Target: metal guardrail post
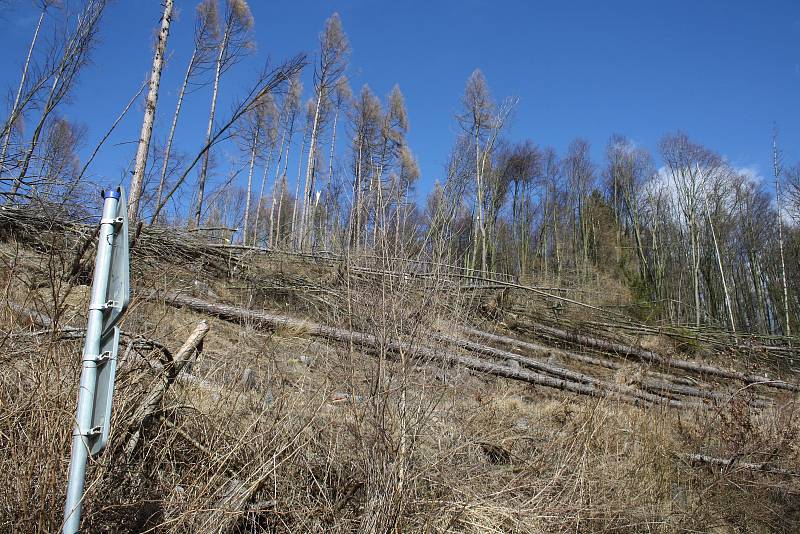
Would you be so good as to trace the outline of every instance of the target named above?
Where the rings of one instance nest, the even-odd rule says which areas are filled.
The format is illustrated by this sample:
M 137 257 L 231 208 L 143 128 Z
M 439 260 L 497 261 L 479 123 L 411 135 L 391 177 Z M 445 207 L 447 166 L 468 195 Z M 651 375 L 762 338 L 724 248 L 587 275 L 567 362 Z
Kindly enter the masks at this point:
M 73 534 L 78 532 L 88 456 L 102 449 L 107 438 L 110 415 L 110 402 L 113 385 L 119 329 L 113 325 L 127 306 L 127 294 L 115 301 L 109 299 L 109 281 L 112 276 L 112 259 L 117 254 L 124 254 L 124 259 L 127 263 L 127 234 L 121 240 L 125 251 L 114 250 L 115 237 L 123 231 L 127 233 L 126 209 L 124 193 L 119 189 L 103 192 L 104 204 L 100 226 L 85 341 L 82 357 L 82 365 L 76 417 L 72 440 L 72 450 L 64 516 L 63 534 Z M 98 378 L 102 372 L 104 382 L 98 385 Z M 127 278 L 127 264 L 123 274 Z M 98 403 L 98 393 L 102 402 Z

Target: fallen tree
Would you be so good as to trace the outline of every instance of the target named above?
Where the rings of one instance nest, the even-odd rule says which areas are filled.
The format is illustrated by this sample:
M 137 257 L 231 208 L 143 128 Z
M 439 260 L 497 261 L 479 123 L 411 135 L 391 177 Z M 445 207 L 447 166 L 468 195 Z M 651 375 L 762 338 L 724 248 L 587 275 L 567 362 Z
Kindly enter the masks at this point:
M 780 380 L 767 380 L 764 376 L 752 375 L 737 371 L 691 361 L 666 357 L 648 350 L 581 334 L 574 333 L 538 323 L 534 323 L 531 328 L 535 334 L 543 334 L 564 341 L 623 357 L 628 357 L 656 364 L 666 368 L 672 368 L 723 379 L 736 380 L 749 384 L 757 384 L 794 392 L 800 392 L 800 385 L 790 383 Z
M 577 394 L 595 397 L 611 397 L 639 406 L 649 406 L 653 403 L 640 397 L 612 389 L 601 388 L 594 384 L 582 383 L 539 373 L 524 369 L 516 369 L 509 366 L 486 361 L 470 356 L 444 352 L 424 346 L 416 346 L 406 341 L 381 340 L 370 334 L 320 324 L 264 311 L 259 311 L 237 306 L 214 303 L 186 295 L 174 293 L 159 296 L 154 292 L 145 297 L 151 300 L 161 300 L 173 306 L 180 307 L 218 317 L 233 322 L 247 322 L 263 328 L 286 328 L 306 333 L 307 335 L 357 346 L 370 350 L 382 348 L 393 353 L 407 353 L 416 359 L 453 365 L 459 365 L 471 370 L 487 374 L 520 381 Z
M 775 474 L 793 477 L 800 477 L 800 471 L 792 470 L 773 466 L 767 463 L 759 463 L 743 462 L 735 458 L 720 458 L 701 454 L 691 453 L 686 453 L 679 456 L 685 459 L 691 464 L 701 464 L 711 466 L 760 472 L 768 474 Z
M 625 365 L 610 360 L 606 358 L 599 358 L 557 348 L 533 343 L 506 336 L 499 335 L 472 328 L 463 328 L 462 330 L 468 335 L 488 341 L 513 347 L 550 357 L 557 356 L 608 369 L 615 370 L 625 369 Z M 691 386 L 695 383 L 687 378 L 658 372 L 648 369 L 647 373 L 659 378 L 677 383 Z
M 670 375 L 647 370 L 646 374 L 650 375 L 638 381 L 643 389 L 658 395 L 666 394 L 667 397 L 683 396 L 725 402 L 729 401 L 732 397 L 723 393 L 707 390 L 697 387 L 689 381 Z M 470 328 L 466 328 L 462 330 L 469 335 L 490 341 L 510 345 L 525 350 L 549 356 L 556 355 L 595 365 L 617 370 L 624 366 L 602 359 L 581 355 L 561 349 L 555 349 L 544 346 L 486 332 Z M 549 373 L 560 373 L 565 371 L 558 367 L 509 352 L 489 348 L 466 341 L 457 341 L 461 346 L 485 353 L 518 361 L 520 364 L 530 366 Z M 762 407 L 772 404 L 762 399 L 753 399 L 753 406 Z M 659 397 L 661 402 L 668 401 L 666 397 Z M 575 380 L 582 381 L 580 377 L 574 377 Z M 582 375 L 591 379 L 595 379 L 586 375 Z
M 201 321 L 183 345 L 175 355 L 172 362 L 164 368 L 166 372 L 158 379 L 134 413 L 130 426 L 131 431 L 129 439 L 125 446 L 125 453 L 129 456 L 134 452 L 142 434 L 148 423 L 158 413 L 165 394 L 171 385 L 177 378 L 186 365 L 200 349 L 203 339 L 210 329 L 207 321 Z
M 440 338 L 457 346 L 476 353 L 517 362 L 524 367 L 537 370 L 556 377 L 580 383 L 590 384 L 600 389 L 617 392 L 623 395 L 629 396 L 655 404 L 662 404 L 677 408 L 686 406 L 682 401 L 674 400 L 655 394 L 644 392 L 630 386 L 610 382 L 582 373 L 502 350 L 461 339 L 457 339 L 451 336 L 439 336 Z

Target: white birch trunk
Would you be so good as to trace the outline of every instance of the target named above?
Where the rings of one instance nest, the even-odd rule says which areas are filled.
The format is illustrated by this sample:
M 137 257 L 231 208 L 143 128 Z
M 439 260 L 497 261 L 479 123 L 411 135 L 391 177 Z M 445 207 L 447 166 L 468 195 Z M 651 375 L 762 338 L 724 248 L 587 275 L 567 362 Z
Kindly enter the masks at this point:
M 143 187 L 143 183 L 156 109 L 162 68 L 164 61 L 164 53 L 169 33 L 173 7 L 173 0 L 165 0 L 161 24 L 150 79 L 150 85 L 147 97 L 143 122 L 134 167 L 134 173 L 131 181 L 128 214 L 129 219 L 134 222 L 137 218 Z
M 287 174 L 290 148 L 294 131 L 293 130 L 294 118 L 293 118 L 290 126 L 289 135 L 285 149 L 284 166 L 281 176 L 280 185 L 278 196 L 278 201 L 277 224 L 275 227 L 275 242 L 276 244 L 280 241 L 281 220 L 283 201 L 286 188 L 286 178 Z M 277 183 L 278 170 L 276 167 L 276 185 Z M 275 201 L 275 197 L 273 192 L 273 208 Z M 272 227 L 270 233 L 272 236 Z M 273 223 L 271 219 L 271 227 Z M 272 246 L 272 241 L 269 245 Z
M 312 191 L 314 186 L 313 182 L 314 168 L 314 158 L 319 127 L 320 111 L 322 102 L 324 87 L 324 79 L 323 77 L 318 92 L 318 96 L 311 133 L 309 144 L 304 192 L 302 207 L 302 215 L 300 223 L 298 238 L 298 247 L 302 250 L 309 220 L 310 207 Z
M 254 223 L 252 244 L 255 245 L 258 237 L 258 229 L 260 221 L 260 216 L 263 203 L 263 197 L 267 178 L 274 154 L 275 145 L 273 141 L 271 146 L 263 173 L 262 178 Z M 280 165 L 280 160 L 278 160 L 277 167 Z
M 210 142 L 212 134 L 217 99 L 222 65 L 229 40 L 230 34 L 230 26 L 225 31 L 220 47 L 216 63 L 211 105 L 206 136 L 206 145 Z M 198 193 L 197 204 L 194 216 L 194 225 L 199 227 L 202 214 L 202 208 L 204 197 L 204 192 L 209 163 L 210 147 L 204 154 L 200 174 L 198 180 Z
M 257 132 L 254 136 L 250 157 L 247 184 L 245 206 L 244 218 L 242 226 L 243 230 L 242 235 L 242 243 L 247 245 L 248 227 L 250 216 L 250 210 L 252 191 L 252 177 L 255 163 L 256 149 L 258 141 L 258 136 Z
M 722 283 L 725 303 L 731 329 L 733 334 L 736 335 L 736 330 L 733 312 L 731 302 L 724 271 L 720 252 L 716 235 L 708 206 L 708 201 L 706 197 L 706 211 L 713 241 L 717 263 Z
M 194 68 L 194 63 L 197 56 L 197 49 L 195 48 L 190 59 L 184 79 L 179 93 L 177 102 L 165 149 L 157 193 L 156 200 L 156 206 L 160 206 L 163 195 L 170 155 L 178 120 L 185 94 L 191 74 Z M 150 223 L 153 224 L 157 222 L 154 216 Z

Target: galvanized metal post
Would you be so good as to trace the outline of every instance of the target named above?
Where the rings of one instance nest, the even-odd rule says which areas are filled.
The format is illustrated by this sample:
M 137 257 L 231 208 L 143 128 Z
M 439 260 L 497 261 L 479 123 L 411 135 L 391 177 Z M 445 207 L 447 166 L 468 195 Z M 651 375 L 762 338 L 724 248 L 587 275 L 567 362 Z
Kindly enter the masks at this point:
M 116 217 L 121 194 L 118 190 L 104 192 L 104 207 L 100 226 L 97 251 L 82 361 L 82 368 L 75 425 L 73 430 L 72 451 L 65 507 L 63 530 L 63 534 L 75 534 L 79 529 L 81 506 L 83 495 L 85 474 L 91 437 L 101 432 L 100 428 L 91 428 L 97 375 L 97 366 L 101 359 L 100 346 L 105 311 L 109 305 L 106 301 L 115 230 L 119 223 Z

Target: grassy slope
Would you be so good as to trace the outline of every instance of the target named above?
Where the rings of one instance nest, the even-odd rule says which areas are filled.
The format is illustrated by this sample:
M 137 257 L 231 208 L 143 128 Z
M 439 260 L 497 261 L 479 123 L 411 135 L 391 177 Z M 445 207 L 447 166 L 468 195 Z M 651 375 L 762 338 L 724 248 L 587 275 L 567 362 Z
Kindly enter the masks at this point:
M 205 381 L 179 381 L 163 399 L 163 417 L 147 422 L 143 440 L 130 456 L 123 453 L 135 408 L 160 374 L 158 352 L 124 340 L 122 352 L 128 352 L 119 372 L 111 446 L 89 469 L 84 520 L 85 531 L 142 532 L 213 532 L 222 524 L 243 532 L 351 531 L 508 532 L 684 532 L 791 532 L 800 529 L 800 482 L 794 479 L 750 472 L 735 467 L 722 469 L 690 466 L 679 453 L 698 452 L 794 467 L 800 464 L 797 442 L 800 420 L 792 402 L 756 413 L 740 399 L 700 413 L 637 409 L 611 400 L 576 397 L 499 378 L 405 360 L 389 354 L 372 354 L 307 338 L 302 331 L 267 332 L 210 318 L 211 330 L 191 374 Z M 52 532 L 59 528 L 69 452 L 68 445 L 78 374 L 80 341 L 20 333 L 40 330 L 6 308 L 0 318 L 2 331 L 16 333 L 0 344 L 0 450 L 0 480 L 6 491 L 0 502 L 0 530 Z M 473 293 L 432 301 L 398 283 L 349 276 L 338 269 L 287 260 L 253 260 L 232 278 L 221 277 L 202 265 L 173 264 L 158 257 L 135 272 L 140 286 L 184 290 L 206 297 L 354 327 L 390 339 L 398 330 L 424 342 L 426 327 L 443 320 L 465 321 L 482 298 Z M 53 292 L 51 281 L 32 290 L 25 284 L 57 269 L 52 257 L 6 244 L 3 249 L 6 268 L 1 276 L 8 299 L 54 313 L 53 294 L 63 297 L 61 323 L 81 326 L 86 307 L 86 286 Z M 122 328 L 177 350 L 202 315 L 136 299 Z M 245 510 L 226 510 L 232 488 L 250 490 Z M 638 371 L 633 363 L 609 377 L 622 380 Z M 242 384 L 244 369 L 252 369 L 255 383 Z

